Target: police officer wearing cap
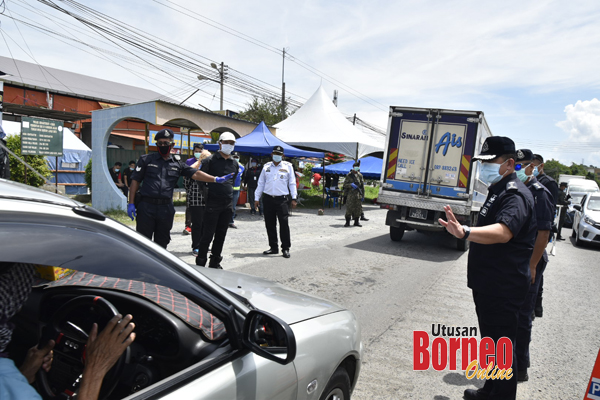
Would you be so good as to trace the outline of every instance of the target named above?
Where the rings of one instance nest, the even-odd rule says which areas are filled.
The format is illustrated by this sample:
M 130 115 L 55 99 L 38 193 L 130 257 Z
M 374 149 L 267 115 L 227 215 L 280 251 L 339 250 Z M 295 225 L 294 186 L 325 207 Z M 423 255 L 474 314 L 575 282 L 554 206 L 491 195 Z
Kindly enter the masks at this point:
M 286 258 L 290 258 L 289 250 L 291 246 L 290 234 L 288 221 L 289 211 L 288 200 L 290 195 L 292 199 L 292 207 L 295 208 L 297 204 L 296 200 L 297 196 L 296 179 L 292 163 L 285 161 L 281 161 L 285 150 L 280 146 L 274 146 L 272 153 L 272 161 L 265 164 L 259 178 L 257 187 L 255 193 L 255 207 L 259 207 L 259 200 L 263 194 L 264 217 L 270 248 L 262 253 L 266 255 L 279 253 L 276 225 L 279 219 L 282 255 Z
M 531 278 L 530 263 L 537 231 L 536 219 L 534 211 L 534 200 L 530 190 L 517 178 L 515 171 L 516 152 L 514 142 L 506 137 L 489 137 L 485 141 L 479 156 L 473 157 L 473 161 L 480 160 L 479 179 L 489 185 L 487 198 L 479 213 L 476 226 L 471 228 L 458 222 L 450 206 L 445 206 L 446 220 L 440 218 L 439 222 L 455 237 L 472 241 L 468 258 L 468 285 L 472 290 L 481 336 L 491 338 L 496 344 L 501 337 L 508 337 L 513 344 L 513 360 L 518 326 L 519 311 L 528 292 Z M 515 399 L 517 386 L 517 363 L 513 361 L 513 377 L 507 380 L 487 380 L 481 390 L 466 389 L 463 398 L 476 400 Z
M 205 182 L 224 182 L 232 176 L 220 177 L 215 177 L 186 165 L 179 156 L 170 154 L 173 144 L 174 133 L 169 129 L 163 129 L 156 133 L 155 138 L 158 152 L 140 156 L 135 169 L 131 176 L 131 184 L 129 196 L 129 202 L 127 212 L 132 221 L 136 216 L 136 230 L 161 246 L 166 248 L 171 239 L 170 235 L 175 211 L 172 200 L 173 196 L 173 190 L 180 176 L 186 177 Z M 135 201 L 135 195 L 143 182 L 140 190 L 141 198 L 136 206 Z
M 229 179 L 221 185 L 209 183 L 208 188 L 202 234 L 200 239 L 196 264 L 200 266 L 206 266 L 209 245 L 212 243 L 210 260 L 208 268 L 222 269 L 220 263 L 222 259 L 221 255 L 228 228 L 233 212 L 232 208 L 234 180 L 239 171 L 239 162 L 231 156 L 235 146 L 236 139 L 232 132 L 223 132 L 219 139 L 219 151 L 204 160 L 202 164 L 201 170 L 212 175 L 228 174 Z
M 517 382 L 529 380 L 527 370 L 529 363 L 529 344 L 531 340 L 532 318 L 540 282 L 548 261 L 548 257 L 545 249 L 548 243 L 555 213 L 555 208 L 551 192 L 534 177 L 535 166 L 533 162 L 534 156 L 530 149 L 517 149 L 516 172 L 517 176 L 533 194 L 537 228 L 537 235 L 530 263 L 531 283 L 526 299 L 519 312 L 519 321 L 516 346 L 516 360 L 518 367 Z

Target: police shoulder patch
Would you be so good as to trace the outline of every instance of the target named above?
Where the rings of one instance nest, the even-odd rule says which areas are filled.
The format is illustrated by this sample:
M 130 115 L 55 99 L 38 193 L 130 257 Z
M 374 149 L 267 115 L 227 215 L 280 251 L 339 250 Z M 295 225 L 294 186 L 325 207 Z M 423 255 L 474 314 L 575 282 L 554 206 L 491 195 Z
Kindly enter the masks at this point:
M 538 182 L 536 182 L 532 185 L 538 190 L 543 190 L 543 185 Z
M 507 186 L 507 190 L 517 190 L 518 188 L 516 182 L 511 182 L 513 181 L 509 182 L 508 182 Z
M 174 154 L 173 157 L 175 161 L 179 161 L 181 160 L 181 156 L 176 154 Z

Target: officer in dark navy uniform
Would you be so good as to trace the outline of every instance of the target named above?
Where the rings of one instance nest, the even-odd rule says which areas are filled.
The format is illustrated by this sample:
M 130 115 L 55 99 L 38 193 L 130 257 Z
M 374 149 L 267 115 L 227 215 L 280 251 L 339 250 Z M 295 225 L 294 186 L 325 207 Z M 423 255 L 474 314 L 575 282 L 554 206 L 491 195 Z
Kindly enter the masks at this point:
M 533 153 L 528 149 L 519 149 L 517 153 L 517 177 L 524 182 L 533 195 L 537 229 L 537 236 L 530 262 L 531 285 L 524 303 L 521 308 L 519 315 L 519 323 L 517 336 L 516 351 L 518 369 L 517 382 L 529 380 L 527 369 L 530 363 L 529 344 L 531 340 L 532 318 L 540 282 L 548 261 L 548 257 L 545 249 L 549 240 L 555 213 L 555 207 L 550 191 L 535 178 L 534 173 L 535 168 Z
M 127 211 L 132 220 L 137 216 L 136 227 L 137 231 L 165 248 L 171 240 L 170 236 L 175 210 L 172 200 L 174 188 L 181 174 L 186 177 L 205 182 L 224 182 L 228 177 L 217 178 L 192 168 L 182 161 L 179 155 L 170 155 L 173 144 L 174 133 L 169 129 L 163 129 L 154 136 L 159 153 L 146 154 L 141 156 L 131 177 L 131 181 L 128 207 Z M 143 181 L 140 191 L 141 197 L 139 204 L 135 205 L 135 195 Z
M 467 389 L 464 393 L 464 398 L 478 400 L 515 399 L 517 387 L 516 375 L 518 371 L 514 356 L 519 313 L 530 286 L 530 262 L 535 241 L 537 229 L 533 197 L 530 190 L 518 179 L 515 173 L 516 152 L 514 142 L 506 137 L 489 137 L 485 141 L 479 156 L 472 159 L 481 161 L 479 179 L 490 185 L 487 198 L 479 214 L 476 226 L 471 228 L 458 222 L 452 211 L 450 206 L 445 206 L 446 220 L 438 220 L 455 237 L 471 241 L 468 263 L 468 286 L 472 289 L 481 337 L 490 337 L 496 344 L 501 337 L 508 337 L 513 344 L 513 375 L 511 379 L 487 380 L 481 390 Z
M 547 188 L 551 194 L 553 203 L 556 206 L 558 202 L 559 194 L 559 190 L 557 182 L 551 177 L 545 174 L 544 168 L 545 166 L 543 157 L 538 154 L 534 154 L 533 157 L 534 170 L 533 174 L 541 184 Z M 535 317 L 543 317 L 543 308 L 542 304 L 543 296 L 543 287 L 544 281 L 542 276 L 539 286 L 534 312 Z M 552 238 L 554 236 L 552 232 L 551 234 Z

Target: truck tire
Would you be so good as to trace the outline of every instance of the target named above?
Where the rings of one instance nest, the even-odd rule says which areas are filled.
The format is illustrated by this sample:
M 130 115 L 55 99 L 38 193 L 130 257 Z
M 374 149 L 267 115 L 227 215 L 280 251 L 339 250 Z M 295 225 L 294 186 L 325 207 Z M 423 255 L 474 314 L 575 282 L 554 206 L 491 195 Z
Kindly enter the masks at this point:
M 457 239 L 457 249 L 460 251 L 468 251 L 470 246 L 470 242 L 467 240 Z
M 405 224 L 401 224 L 399 225 L 401 226 L 397 227 L 390 226 L 390 237 L 392 241 L 398 242 L 402 240 L 406 228 Z

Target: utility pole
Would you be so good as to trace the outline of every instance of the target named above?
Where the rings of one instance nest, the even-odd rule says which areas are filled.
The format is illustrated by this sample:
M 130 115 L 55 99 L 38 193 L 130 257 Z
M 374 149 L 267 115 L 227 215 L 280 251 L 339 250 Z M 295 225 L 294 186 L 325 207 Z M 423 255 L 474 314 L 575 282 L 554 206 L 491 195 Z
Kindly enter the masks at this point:
M 284 46 L 282 53 L 283 57 L 282 64 L 282 88 L 281 109 L 281 120 L 283 121 L 285 118 L 285 87 L 284 76 L 285 58 L 286 50 Z
M 338 90 L 334 90 L 333 97 L 333 102 L 336 107 L 337 107 L 338 103 Z
M 356 114 L 355 112 L 353 119 L 353 125 L 356 125 Z
M 225 67 L 224 62 L 220 62 L 220 69 L 215 63 L 211 63 L 210 65 L 219 72 L 219 77 L 220 77 L 219 81 L 220 85 L 220 110 L 222 111 L 224 110 L 223 105 L 223 93 L 224 87 L 225 71 Z

